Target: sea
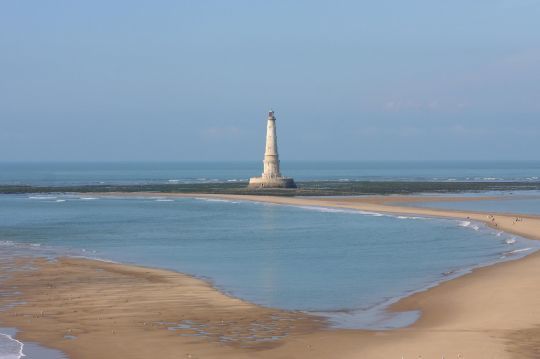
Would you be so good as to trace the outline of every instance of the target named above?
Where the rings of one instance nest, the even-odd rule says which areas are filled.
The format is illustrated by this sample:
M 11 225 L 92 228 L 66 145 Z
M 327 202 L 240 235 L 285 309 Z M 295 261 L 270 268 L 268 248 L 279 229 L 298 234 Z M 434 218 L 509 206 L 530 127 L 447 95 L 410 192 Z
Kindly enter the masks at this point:
M 538 242 L 488 228 L 478 222 L 395 215 L 320 207 L 279 205 L 246 201 L 200 198 L 102 196 L 52 193 L 0 195 L 0 257 L 29 256 L 57 257 L 66 255 L 162 268 L 190 274 L 210 282 L 221 291 L 254 303 L 275 308 L 304 311 L 327 317 L 329 325 L 340 328 L 359 328 L 383 330 L 410 325 L 420 316 L 418 312 L 390 313 L 384 309 L 399 299 L 470 271 L 474 268 L 521 257 L 538 250 Z M 261 163 L 191 163 L 0 163 L 0 184 L 47 185 L 190 183 L 243 181 L 260 172 Z M 537 182 L 540 175 L 540 162 L 446 162 L 284 162 L 282 172 L 299 180 L 369 180 L 524 181 Z M 518 191 L 520 193 L 501 193 L 506 198 L 494 201 L 458 203 L 463 209 L 492 210 L 540 214 L 539 192 Z M 24 351 L 23 344 L 15 339 L 14 328 L 0 329 L 0 358 L 19 358 Z M 430 205 L 448 208 L 455 205 L 442 202 Z M 35 350 L 35 344 L 28 343 L 28 350 Z M 62 358 L 61 354 L 53 353 L 51 358 Z
M 447 201 L 442 200 L 438 201 L 422 203 L 415 203 L 414 206 L 439 209 L 459 210 L 478 211 L 498 213 L 506 213 L 526 215 L 540 215 L 540 191 L 531 190 L 531 191 L 494 192 L 481 192 L 473 195 L 488 195 L 499 197 L 495 199 L 488 199 L 477 201 L 465 201 L 461 202 Z
M 248 161 L 244 162 L 96 162 L 76 163 L 56 162 L 22 163 L 18 162 L 0 163 L 0 185 L 40 185 L 45 186 L 66 185 L 103 184 L 205 183 L 246 181 L 251 177 L 260 175 L 262 168 L 262 161 Z M 363 161 L 281 161 L 282 173 L 299 181 L 355 181 L 359 180 L 396 181 L 523 181 L 536 182 L 540 181 L 540 161 Z

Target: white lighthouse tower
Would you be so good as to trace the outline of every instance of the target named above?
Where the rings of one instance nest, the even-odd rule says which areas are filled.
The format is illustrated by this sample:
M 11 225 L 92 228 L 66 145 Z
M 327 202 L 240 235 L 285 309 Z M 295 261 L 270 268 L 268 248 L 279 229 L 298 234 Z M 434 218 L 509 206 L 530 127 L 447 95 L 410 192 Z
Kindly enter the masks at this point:
M 270 111 L 268 115 L 267 124 L 266 146 L 263 163 L 264 165 L 264 169 L 261 177 L 256 177 L 250 178 L 249 185 L 250 188 L 296 188 L 296 184 L 292 178 L 282 177 L 280 170 L 280 166 L 277 143 L 276 128 L 276 119 L 273 111 Z

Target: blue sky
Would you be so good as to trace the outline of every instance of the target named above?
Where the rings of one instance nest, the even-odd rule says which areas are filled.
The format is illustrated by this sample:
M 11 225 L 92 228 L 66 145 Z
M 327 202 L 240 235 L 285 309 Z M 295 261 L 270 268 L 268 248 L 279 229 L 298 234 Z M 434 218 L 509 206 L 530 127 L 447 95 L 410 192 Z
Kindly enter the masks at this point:
M 262 158 L 266 113 L 272 107 L 276 112 L 280 150 L 283 160 L 359 160 L 538 159 L 540 140 L 540 0 L 368 1 L 205 1 L 58 1 L 5 1 L 0 4 L 0 161 L 82 160 L 257 160 Z

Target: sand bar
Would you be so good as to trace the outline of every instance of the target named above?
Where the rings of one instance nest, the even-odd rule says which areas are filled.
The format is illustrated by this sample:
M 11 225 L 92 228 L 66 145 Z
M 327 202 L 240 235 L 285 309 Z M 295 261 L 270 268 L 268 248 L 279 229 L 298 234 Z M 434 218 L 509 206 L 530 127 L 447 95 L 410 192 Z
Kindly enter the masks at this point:
M 0 313 L 1 325 L 21 328 L 20 340 L 37 342 L 64 351 L 71 358 L 357 358 L 507 358 L 539 358 L 540 348 L 540 254 L 536 253 L 517 261 L 507 262 L 476 270 L 472 273 L 403 299 L 394 305 L 391 310 L 421 310 L 422 317 L 412 327 L 388 331 L 338 330 L 325 328 L 320 319 L 302 313 L 263 308 L 220 293 L 207 283 L 183 274 L 161 270 L 81 259 L 63 258 L 55 262 L 36 259 L 15 258 L 1 263 L 2 272 L 18 267 L 2 285 L 2 291 L 16 290 L 21 293 L 0 298 L 0 305 L 16 300 L 25 303 Z M 515 222 L 516 216 L 473 212 L 439 210 L 401 206 L 394 203 L 421 201 L 424 197 L 390 196 L 315 198 L 213 195 L 197 195 L 196 197 L 221 198 L 233 200 L 247 200 L 287 205 L 336 207 L 366 211 L 463 219 L 482 221 L 493 227 L 530 238 L 540 239 L 540 216 L 519 216 L 523 220 Z M 129 194 L 112 194 L 144 196 L 140 193 Z M 147 193 L 154 197 L 159 194 Z

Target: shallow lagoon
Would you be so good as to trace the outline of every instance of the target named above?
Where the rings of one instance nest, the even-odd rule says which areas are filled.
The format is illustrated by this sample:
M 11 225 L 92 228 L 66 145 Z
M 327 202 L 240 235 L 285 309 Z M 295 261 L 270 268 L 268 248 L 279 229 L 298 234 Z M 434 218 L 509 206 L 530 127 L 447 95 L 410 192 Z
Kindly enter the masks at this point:
M 430 208 L 444 209 L 459 210 L 478 211 L 498 213 L 508 213 L 536 215 L 540 215 L 540 197 L 537 191 L 531 191 L 531 195 L 527 195 L 528 191 L 524 191 L 519 195 L 505 195 L 498 199 L 494 199 L 474 201 L 452 202 L 447 202 L 443 201 L 437 202 L 415 203 L 411 206 Z
M 328 313 L 347 327 L 391 327 L 403 322 L 403 318 L 383 318 L 382 311 L 387 304 L 398 298 L 460 274 L 472 267 L 529 253 L 538 245 L 534 242 L 497 232 L 480 225 L 454 220 L 393 216 L 326 208 L 283 206 L 250 202 L 179 198 L 106 198 L 58 195 L 32 196 L 0 196 L 0 235 L 3 254 L 77 255 L 176 270 L 210 280 L 221 290 L 259 304 L 280 308 Z M 417 317 L 408 315 L 409 321 Z

